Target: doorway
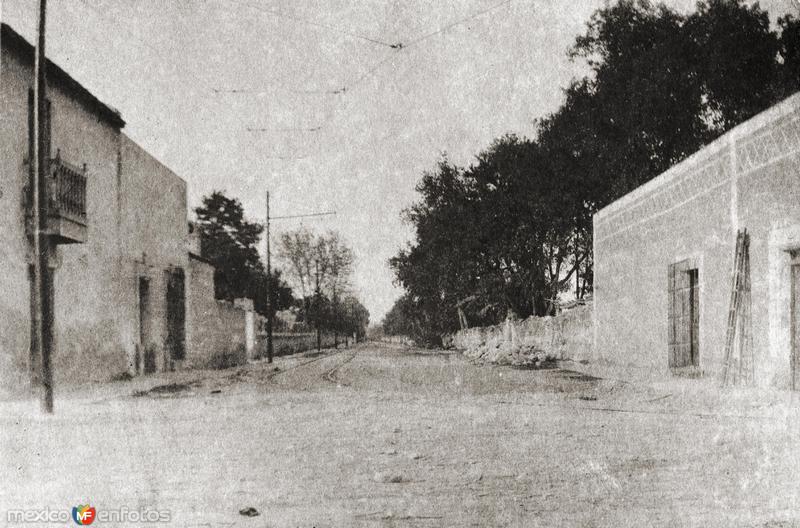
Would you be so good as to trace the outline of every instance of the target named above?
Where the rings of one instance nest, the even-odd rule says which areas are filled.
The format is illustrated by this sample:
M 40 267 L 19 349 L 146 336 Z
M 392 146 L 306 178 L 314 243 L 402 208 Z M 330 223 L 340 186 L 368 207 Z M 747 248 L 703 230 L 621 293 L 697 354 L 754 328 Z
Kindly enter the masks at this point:
M 700 366 L 700 327 L 699 323 L 700 305 L 699 270 L 689 259 L 673 264 L 669 266 L 668 307 L 668 362 L 670 368 L 675 369 Z
M 139 277 L 138 292 L 139 290 L 139 348 L 142 359 L 142 371 L 146 374 L 152 373 L 156 371 L 156 364 L 155 349 L 151 344 L 151 330 L 152 326 L 150 300 L 150 280 L 146 277 Z
M 180 361 L 185 359 L 185 277 L 183 269 L 179 268 L 175 268 L 168 271 L 167 288 L 166 292 L 167 314 L 167 343 L 170 361 Z

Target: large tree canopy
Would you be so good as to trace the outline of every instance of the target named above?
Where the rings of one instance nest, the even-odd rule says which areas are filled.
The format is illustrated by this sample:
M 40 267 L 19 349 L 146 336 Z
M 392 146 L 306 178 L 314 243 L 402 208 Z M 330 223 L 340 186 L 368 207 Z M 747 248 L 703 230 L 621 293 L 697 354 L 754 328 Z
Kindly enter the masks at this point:
M 462 324 L 491 324 L 512 312 L 520 316 L 541 315 L 553 312 L 555 299 L 570 283 L 588 259 L 588 215 L 582 188 L 570 178 L 560 177 L 540 146 L 532 141 L 506 135 L 478 156 L 475 163 L 467 169 L 457 168 L 443 159 L 436 171 L 426 173 L 417 188 L 423 198 L 405 212 L 406 219 L 415 226 L 417 243 L 402 251 L 390 261 L 398 282 L 408 291 L 409 297 L 403 302 L 416 306 L 424 320 L 408 326 L 426 330 L 416 337 L 435 342 L 437 336 Z
M 511 312 L 520 316 L 552 314 L 557 298 L 571 285 L 579 297 L 592 288 L 591 219 L 593 213 L 669 168 L 728 130 L 797 90 L 800 82 L 800 23 L 790 16 L 779 19 L 777 28 L 771 27 L 768 14 L 756 4 L 749 5 L 740 0 L 709 0 L 698 2 L 695 12 L 684 14 L 646 0 L 624 0 L 596 11 L 570 51 L 571 58 L 587 63 L 589 74 L 569 84 L 562 107 L 540 120 L 533 139 L 505 135 L 480 154 L 472 165 L 463 169 L 443 158 L 435 170 L 424 173 L 417 187 L 421 199 L 403 214 L 415 230 L 416 240 L 389 262 L 406 293 L 390 314 L 399 327 L 414 330 L 417 338 L 430 341 L 461 326 L 496 322 Z
M 740 0 L 711 0 L 698 2 L 696 11 L 682 15 L 662 5 L 642 0 L 622 0 L 616 4 L 595 12 L 587 26 L 587 32 L 578 38 L 570 53 L 574 59 L 586 61 L 590 68 L 589 75 L 573 83 L 566 91 L 565 101 L 561 108 L 541 122 L 540 140 L 552 152 L 570 161 L 586 183 L 597 206 L 605 205 L 656 176 L 731 128 L 798 90 L 798 22 L 790 16 L 779 20 L 780 34 L 770 26 L 768 13 L 755 4 L 751 6 Z

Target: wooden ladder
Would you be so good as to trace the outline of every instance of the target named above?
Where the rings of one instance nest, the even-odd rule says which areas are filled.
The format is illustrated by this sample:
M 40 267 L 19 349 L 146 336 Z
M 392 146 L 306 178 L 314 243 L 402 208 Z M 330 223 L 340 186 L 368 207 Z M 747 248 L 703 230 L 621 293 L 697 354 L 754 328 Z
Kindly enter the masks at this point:
M 735 251 L 730 304 L 727 325 L 722 382 L 724 386 L 737 384 L 752 385 L 754 381 L 754 363 L 751 326 L 752 322 L 749 244 L 749 235 L 745 229 L 738 231 Z

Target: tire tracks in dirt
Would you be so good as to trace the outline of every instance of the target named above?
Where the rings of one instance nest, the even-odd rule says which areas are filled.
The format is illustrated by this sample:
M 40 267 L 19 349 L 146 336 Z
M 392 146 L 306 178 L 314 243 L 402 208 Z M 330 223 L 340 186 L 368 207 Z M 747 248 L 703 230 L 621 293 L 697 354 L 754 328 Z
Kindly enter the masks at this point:
M 341 350 L 337 350 L 331 353 L 324 353 L 307 361 L 304 361 L 294 365 L 279 370 L 275 370 L 268 375 L 265 379 L 271 379 L 283 373 L 291 371 L 311 364 L 324 359 L 330 358 L 339 354 L 343 353 L 345 349 Z
M 343 382 L 336 377 L 336 373 L 343 367 L 354 360 L 356 356 L 358 351 L 354 349 L 351 355 L 340 363 L 330 370 L 323 374 L 323 379 L 329 382 L 333 383 L 337 385 L 349 386 L 350 384 Z

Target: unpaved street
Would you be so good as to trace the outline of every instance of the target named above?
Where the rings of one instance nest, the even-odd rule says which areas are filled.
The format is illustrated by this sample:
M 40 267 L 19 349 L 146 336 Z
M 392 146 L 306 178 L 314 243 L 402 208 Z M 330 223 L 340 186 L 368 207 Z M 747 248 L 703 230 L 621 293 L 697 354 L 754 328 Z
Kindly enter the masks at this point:
M 673 380 L 659 384 L 640 384 L 590 376 L 591 366 L 566 363 L 544 371 L 473 365 L 456 352 L 435 352 L 371 343 L 353 349 L 295 356 L 223 371 L 186 372 L 59 391 L 55 416 L 42 416 L 35 401 L 1 401 L 0 506 L 5 524 L 8 509 L 67 509 L 87 502 L 99 510 L 119 508 L 169 510 L 171 526 L 191 527 L 492 526 L 800 526 L 799 406 L 788 393 L 717 391 L 709 380 Z M 238 510 L 253 506 L 261 515 L 246 518 Z

